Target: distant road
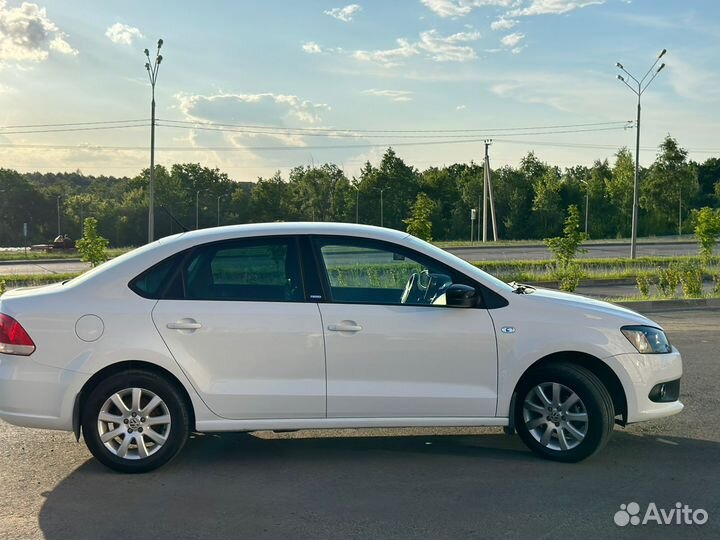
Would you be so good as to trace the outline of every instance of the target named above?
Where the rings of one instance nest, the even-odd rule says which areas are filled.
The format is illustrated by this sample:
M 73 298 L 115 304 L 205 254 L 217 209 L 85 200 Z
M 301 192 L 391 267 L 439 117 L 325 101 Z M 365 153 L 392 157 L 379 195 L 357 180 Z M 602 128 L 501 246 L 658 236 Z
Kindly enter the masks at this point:
M 552 258 L 546 247 L 532 245 L 525 246 L 481 247 L 449 248 L 448 251 L 470 262 L 493 260 L 539 260 Z M 59 262 L 55 261 L 49 262 L 38 261 L 10 263 L 0 263 L 0 275 L 42 275 L 81 272 L 89 268 L 88 264 L 73 260 Z M 639 256 L 673 256 L 697 254 L 698 248 L 696 243 L 688 242 L 658 242 L 638 244 L 637 252 Z M 629 244 L 592 244 L 586 247 L 588 253 L 580 254 L 581 258 L 627 258 L 629 254 Z
M 450 248 L 448 251 L 466 260 L 474 262 L 478 261 L 517 260 L 539 260 L 553 258 L 545 246 L 527 246 L 480 247 Z M 698 253 L 698 244 L 691 242 L 655 242 L 651 243 L 638 243 L 637 252 L 638 257 L 647 256 L 670 256 L 693 255 Z M 587 252 L 578 256 L 582 258 L 628 258 L 630 250 L 629 243 L 607 244 L 598 243 L 586 246 Z

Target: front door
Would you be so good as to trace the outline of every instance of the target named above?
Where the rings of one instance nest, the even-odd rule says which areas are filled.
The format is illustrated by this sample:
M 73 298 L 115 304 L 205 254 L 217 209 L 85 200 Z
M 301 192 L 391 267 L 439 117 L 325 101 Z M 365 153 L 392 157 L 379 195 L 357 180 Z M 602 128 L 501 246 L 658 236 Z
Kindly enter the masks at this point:
M 314 246 L 325 275 L 330 301 L 320 304 L 325 334 L 327 365 L 327 417 L 399 418 L 403 417 L 495 417 L 497 394 L 497 353 L 494 327 L 487 310 L 482 308 L 455 308 L 443 306 L 443 291 L 453 283 L 468 283 L 468 279 L 438 262 L 398 245 L 366 239 L 328 236 L 314 239 Z
M 242 239 L 199 246 L 186 258 L 174 284 L 170 287 L 172 299 L 160 299 L 153 312 L 153 320 L 171 352 L 209 408 L 219 416 L 231 419 L 289 418 L 325 418 L 325 361 L 321 320 L 317 304 L 305 302 L 296 238 L 269 237 L 256 239 Z

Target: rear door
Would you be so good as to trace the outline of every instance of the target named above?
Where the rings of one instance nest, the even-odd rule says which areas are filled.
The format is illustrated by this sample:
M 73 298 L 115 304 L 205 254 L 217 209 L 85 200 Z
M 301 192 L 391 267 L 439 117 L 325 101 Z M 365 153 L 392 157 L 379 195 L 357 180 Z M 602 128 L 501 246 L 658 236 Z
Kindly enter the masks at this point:
M 326 415 L 325 362 L 321 320 L 317 304 L 306 302 L 297 239 L 293 237 L 267 237 L 219 242 L 196 247 L 185 259 L 163 299 L 159 300 L 153 312 L 153 320 L 171 352 L 211 410 L 220 416 L 233 419 L 288 418 L 318 418 Z

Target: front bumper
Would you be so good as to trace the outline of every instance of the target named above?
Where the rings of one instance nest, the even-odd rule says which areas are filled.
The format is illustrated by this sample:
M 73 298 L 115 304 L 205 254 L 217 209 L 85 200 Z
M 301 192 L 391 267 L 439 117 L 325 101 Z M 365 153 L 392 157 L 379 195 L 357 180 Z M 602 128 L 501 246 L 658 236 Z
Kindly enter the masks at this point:
M 0 354 L 0 419 L 15 425 L 47 429 L 72 430 L 72 416 L 75 397 L 89 376 L 85 374 L 69 370 L 56 368 L 40 364 L 27 357 Z
M 674 381 L 682 377 L 682 359 L 680 353 L 673 347 L 672 353 L 663 354 L 646 354 L 634 353 L 622 354 L 611 357 L 613 363 L 617 365 L 616 372 L 619 376 L 625 391 L 627 402 L 627 423 L 631 423 L 655 419 L 673 415 L 681 412 L 684 406 L 679 400 L 667 402 L 657 402 L 650 399 L 649 395 L 654 387 L 661 383 Z

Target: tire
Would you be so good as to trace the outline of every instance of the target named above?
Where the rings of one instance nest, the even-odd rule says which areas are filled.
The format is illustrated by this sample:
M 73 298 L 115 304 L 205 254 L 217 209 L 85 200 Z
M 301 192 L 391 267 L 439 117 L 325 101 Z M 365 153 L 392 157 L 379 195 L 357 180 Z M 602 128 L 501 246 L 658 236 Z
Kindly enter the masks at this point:
M 190 420 L 187 406 L 181 394 L 173 384 L 155 373 L 137 369 L 132 369 L 106 377 L 95 386 L 84 401 L 81 413 L 82 430 L 87 447 L 96 459 L 113 470 L 126 473 L 142 473 L 151 471 L 169 462 L 181 451 L 189 436 Z
M 615 414 L 611 397 L 607 389 L 595 374 L 584 367 L 568 363 L 558 363 L 540 367 L 528 373 L 518 385 L 514 413 L 515 427 L 519 436 L 532 451 L 547 459 L 564 462 L 578 462 L 591 456 L 604 447 L 613 431 Z

